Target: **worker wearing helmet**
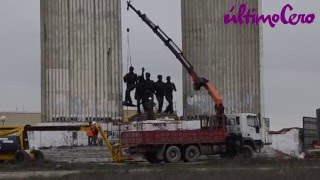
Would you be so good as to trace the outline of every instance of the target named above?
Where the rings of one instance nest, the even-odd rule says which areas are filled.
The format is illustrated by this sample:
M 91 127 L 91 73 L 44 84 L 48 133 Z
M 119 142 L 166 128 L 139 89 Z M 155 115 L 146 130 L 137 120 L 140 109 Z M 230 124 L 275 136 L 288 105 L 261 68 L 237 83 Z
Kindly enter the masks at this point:
M 126 93 L 125 96 L 125 100 L 124 105 L 130 106 L 134 106 L 133 105 L 131 97 L 131 90 L 132 92 L 135 88 L 137 80 L 137 75 L 138 74 L 134 73 L 134 67 L 131 66 L 129 69 L 129 73 L 127 73 L 124 77 L 124 81 L 127 85 Z
M 86 131 L 86 134 L 88 138 L 88 146 L 91 146 L 93 141 L 93 135 L 92 128 L 90 128 L 90 129 Z M 92 126 L 92 122 L 90 119 L 89 124 L 91 126 Z
M 98 145 L 98 138 L 99 130 L 98 130 L 96 121 L 94 121 L 93 120 L 91 129 L 93 137 L 92 140 L 93 138 L 93 143 L 94 145 Z

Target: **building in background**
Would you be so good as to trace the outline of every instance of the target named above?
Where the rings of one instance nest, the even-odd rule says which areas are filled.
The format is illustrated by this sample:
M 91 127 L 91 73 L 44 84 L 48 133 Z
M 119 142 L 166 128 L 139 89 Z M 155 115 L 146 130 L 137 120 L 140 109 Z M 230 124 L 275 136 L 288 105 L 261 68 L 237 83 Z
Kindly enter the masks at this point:
M 314 141 L 318 142 L 319 140 L 319 122 L 317 118 L 313 117 L 303 117 L 303 145 L 304 150 L 308 150 L 313 148 L 312 147 Z
M 320 109 L 317 109 L 316 112 L 316 117 L 303 117 L 303 140 L 304 150 L 308 150 L 313 148 L 312 146 L 314 142 L 318 142 L 319 144 L 320 138 Z
M 255 113 L 264 115 L 262 109 L 262 104 L 261 72 L 262 26 L 254 25 L 224 24 L 224 15 L 229 13 L 232 6 L 235 5 L 235 12 L 230 14 L 236 14 L 238 6 L 246 1 L 243 0 L 181 0 L 182 4 L 182 41 L 184 54 L 194 66 L 195 70 L 202 76 L 210 80 L 221 94 L 226 108 L 226 113 Z M 183 96 L 184 106 L 184 116 L 187 118 L 197 115 L 212 115 L 214 112 L 214 105 L 206 90 L 197 91 L 193 90 L 193 83 L 191 79 L 184 69 L 183 76 L 183 86 L 184 92 Z M 260 5 L 261 1 L 251 0 L 247 0 L 247 6 L 251 8 L 255 8 L 257 12 L 261 10 Z
M 0 112 L 0 116 L 5 118 L 0 118 L 0 126 L 20 126 L 22 127 L 26 125 L 36 125 L 36 124 L 41 122 L 41 113 L 39 112 Z
M 67 0 L 43 0 L 40 2 L 41 8 L 41 112 L 42 122 L 65 122 L 96 120 L 116 120 L 121 119 L 123 114 L 122 99 L 122 76 L 121 23 L 121 9 L 120 5 L 121 1 L 109 0 Z
M 283 153 L 292 157 L 299 157 L 303 151 L 303 138 L 302 132 L 303 132 L 301 128 L 293 127 L 295 128 L 286 128 L 279 131 L 271 131 L 269 132 L 272 142 L 272 148 Z

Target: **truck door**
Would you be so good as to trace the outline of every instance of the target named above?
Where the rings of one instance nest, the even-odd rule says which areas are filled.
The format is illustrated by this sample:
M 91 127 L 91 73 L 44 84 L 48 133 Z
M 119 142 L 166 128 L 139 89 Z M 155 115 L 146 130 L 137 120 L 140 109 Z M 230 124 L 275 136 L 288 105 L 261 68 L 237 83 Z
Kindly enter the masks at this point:
M 228 117 L 228 133 L 231 134 L 239 134 L 241 133 L 240 126 L 240 120 L 239 116 L 235 116 L 233 117 Z
M 260 123 L 257 116 L 248 115 L 247 118 L 247 131 L 244 133 L 243 134 L 244 137 L 252 138 L 254 140 L 260 140 L 262 139 L 261 132 Z

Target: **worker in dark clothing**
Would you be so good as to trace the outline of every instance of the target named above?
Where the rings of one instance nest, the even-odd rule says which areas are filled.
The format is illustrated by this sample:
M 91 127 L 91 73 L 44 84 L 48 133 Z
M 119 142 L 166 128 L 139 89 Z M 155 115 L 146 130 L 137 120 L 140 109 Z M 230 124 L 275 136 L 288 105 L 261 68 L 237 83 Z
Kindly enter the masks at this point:
M 149 112 L 153 111 L 153 103 L 154 97 L 153 95 L 155 91 L 155 85 L 154 81 L 151 80 L 150 77 L 151 76 L 150 73 L 146 73 L 146 78 L 144 82 L 144 95 L 143 99 L 144 103 L 144 107 L 145 111 Z
M 137 74 L 134 73 L 134 68 L 131 66 L 129 70 L 129 74 L 128 72 L 124 77 L 124 81 L 127 85 L 127 87 L 125 96 L 125 100 L 124 105 L 131 106 L 133 106 L 131 96 L 131 91 L 133 91 L 135 89 L 137 80 Z
M 155 84 L 155 93 L 158 103 L 158 109 L 157 113 L 161 113 L 162 111 L 163 104 L 164 98 L 164 82 L 162 80 L 162 76 L 160 75 L 158 75 L 158 80 Z
M 171 113 L 175 112 L 173 110 L 173 91 L 177 91 L 176 88 L 175 84 L 171 82 L 171 77 L 169 76 L 166 77 L 167 81 L 164 86 L 165 92 L 165 97 L 168 102 L 168 105 L 165 111 L 163 112 L 167 113 Z
M 136 87 L 135 98 L 137 101 L 137 110 L 138 114 L 141 114 L 141 104 L 145 103 L 144 102 L 143 100 L 144 92 L 144 68 L 142 68 L 142 75 L 140 76 L 138 76 L 138 80 L 136 84 Z

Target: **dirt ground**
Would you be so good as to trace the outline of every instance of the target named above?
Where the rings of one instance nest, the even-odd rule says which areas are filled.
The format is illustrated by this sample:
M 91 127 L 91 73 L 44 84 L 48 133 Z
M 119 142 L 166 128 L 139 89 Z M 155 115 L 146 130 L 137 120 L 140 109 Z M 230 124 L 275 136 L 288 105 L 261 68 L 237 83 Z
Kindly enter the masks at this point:
M 65 147 L 53 148 L 41 149 L 46 159 L 57 162 L 74 163 L 107 163 L 112 161 L 112 159 L 104 146 L 84 146 L 82 147 Z M 280 155 L 271 148 L 272 147 L 266 146 L 265 146 L 262 150 L 259 156 L 270 157 L 276 157 Z M 141 160 L 141 157 L 134 157 L 138 160 Z
M 104 147 L 71 147 L 65 148 L 43 149 L 42 151 L 47 159 L 43 165 L 39 166 L 33 166 L 21 167 L 10 163 L 0 164 L 0 179 L 30 179 L 34 180 L 41 179 L 57 179 L 61 180 L 76 179 L 84 180 L 93 179 L 121 179 L 146 180 L 150 179 L 159 180 L 171 179 L 176 180 L 180 179 L 189 180 L 215 179 L 223 180 L 244 179 L 248 180 L 252 179 L 257 180 L 273 179 L 276 180 L 280 179 L 284 180 L 307 179 L 320 179 L 320 160 L 305 160 L 291 159 L 286 156 L 282 157 L 280 155 L 268 148 L 251 160 L 231 160 L 221 159 L 215 156 L 209 157 L 203 156 L 199 162 L 193 163 L 187 163 L 167 164 L 163 163 L 157 164 L 150 164 L 144 161 L 140 158 L 133 162 L 117 163 L 110 163 L 111 159 Z
M 310 161 L 291 159 L 261 159 L 258 158 L 250 160 L 204 160 L 200 162 L 194 163 L 165 164 L 163 163 L 154 165 L 143 162 L 135 162 L 115 164 L 109 163 L 96 164 L 86 163 L 56 163 L 48 161 L 40 167 L 21 167 L 10 164 L 4 164 L 0 165 L 0 179 L 50 179 L 57 179 L 61 180 L 76 179 L 84 180 L 93 179 L 121 179 L 144 180 L 153 179 L 158 180 L 171 179 L 175 180 L 180 179 L 189 180 L 216 179 L 223 180 L 244 179 L 248 180 L 253 179 L 257 180 L 278 179 L 286 180 L 315 179 L 320 179 L 320 161 L 316 160 Z

